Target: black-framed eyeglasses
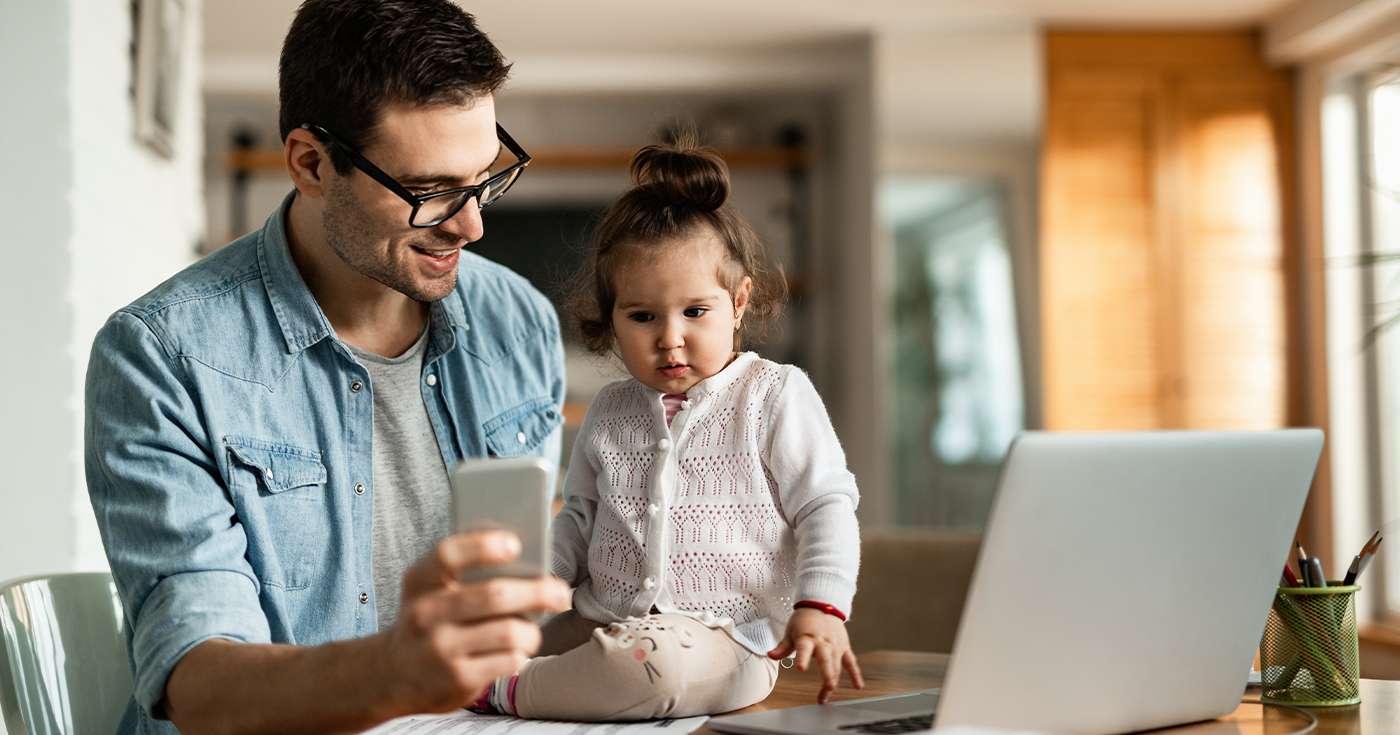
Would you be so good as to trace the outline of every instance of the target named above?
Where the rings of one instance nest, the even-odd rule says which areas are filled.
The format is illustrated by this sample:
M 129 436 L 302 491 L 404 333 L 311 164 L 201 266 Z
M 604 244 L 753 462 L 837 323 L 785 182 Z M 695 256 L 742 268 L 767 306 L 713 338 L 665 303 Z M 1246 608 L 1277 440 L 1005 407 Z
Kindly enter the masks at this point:
M 497 138 L 518 160 L 498 173 L 491 174 L 488 179 L 480 184 L 417 195 L 368 160 L 355 149 L 321 126 L 308 123 L 301 127 L 337 147 L 349 156 L 353 165 L 408 203 L 412 208 L 409 218 L 409 225 L 419 228 L 433 227 L 455 216 L 467 202 L 475 198 L 480 209 L 497 201 L 512 187 L 532 158 L 507 132 L 500 124 L 496 124 Z

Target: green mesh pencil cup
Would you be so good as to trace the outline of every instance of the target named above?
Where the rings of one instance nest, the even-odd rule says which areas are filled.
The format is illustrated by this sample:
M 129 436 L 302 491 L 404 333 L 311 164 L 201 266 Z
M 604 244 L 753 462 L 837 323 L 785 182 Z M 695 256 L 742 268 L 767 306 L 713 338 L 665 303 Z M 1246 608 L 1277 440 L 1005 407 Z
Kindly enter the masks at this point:
M 1261 702 L 1300 706 L 1341 706 L 1359 703 L 1359 660 L 1355 602 L 1355 594 L 1361 587 L 1332 582 L 1330 587 L 1281 587 L 1277 590 L 1260 645 Z

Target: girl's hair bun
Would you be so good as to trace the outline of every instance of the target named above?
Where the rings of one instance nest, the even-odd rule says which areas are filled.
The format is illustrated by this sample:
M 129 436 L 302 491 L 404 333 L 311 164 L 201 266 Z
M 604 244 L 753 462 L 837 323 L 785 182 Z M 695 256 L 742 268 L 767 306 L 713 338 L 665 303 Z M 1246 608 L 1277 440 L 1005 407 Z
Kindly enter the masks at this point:
M 700 146 L 691 139 L 683 138 L 675 143 L 650 145 L 638 151 L 631 164 L 631 175 L 638 188 L 646 189 L 667 203 L 707 212 L 718 210 L 727 200 L 730 185 L 728 167 L 720 155 L 712 149 Z

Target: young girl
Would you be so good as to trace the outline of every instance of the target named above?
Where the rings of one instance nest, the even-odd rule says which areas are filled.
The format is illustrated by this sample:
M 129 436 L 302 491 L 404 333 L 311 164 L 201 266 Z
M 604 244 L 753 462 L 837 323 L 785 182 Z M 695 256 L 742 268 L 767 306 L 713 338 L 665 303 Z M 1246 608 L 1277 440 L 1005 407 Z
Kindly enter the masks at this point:
M 554 573 L 575 587 L 574 609 L 545 624 L 540 656 L 489 689 L 478 706 L 534 719 L 632 720 L 720 713 L 764 700 L 776 682 L 779 660 L 793 654 L 801 670 L 814 660 L 824 679 L 818 701 L 826 702 L 844 668 L 857 688 L 864 685 L 844 627 L 855 589 L 858 564 L 857 488 L 819 396 L 803 371 L 738 350 L 742 335 L 778 313 L 785 292 L 780 275 L 766 265 L 757 236 L 726 203 L 729 187 L 727 167 L 716 153 L 685 144 L 642 148 L 631 164 L 635 186 L 614 204 L 598 227 L 578 315 L 587 345 L 599 355 L 615 350 L 632 378 L 608 385 L 592 404 L 574 444 L 565 484 L 565 505 L 553 523 Z

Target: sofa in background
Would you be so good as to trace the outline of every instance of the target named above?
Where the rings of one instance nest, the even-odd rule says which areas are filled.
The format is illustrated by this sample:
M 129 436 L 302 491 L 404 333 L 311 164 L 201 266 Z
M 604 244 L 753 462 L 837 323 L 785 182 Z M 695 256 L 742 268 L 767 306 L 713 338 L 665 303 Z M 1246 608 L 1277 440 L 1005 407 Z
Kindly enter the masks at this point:
M 894 649 L 951 653 L 960 616 L 969 588 L 981 540 L 980 532 L 922 529 L 862 530 L 862 559 L 857 591 L 847 629 L 855 652 Z

